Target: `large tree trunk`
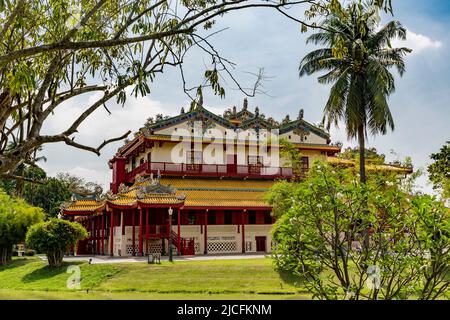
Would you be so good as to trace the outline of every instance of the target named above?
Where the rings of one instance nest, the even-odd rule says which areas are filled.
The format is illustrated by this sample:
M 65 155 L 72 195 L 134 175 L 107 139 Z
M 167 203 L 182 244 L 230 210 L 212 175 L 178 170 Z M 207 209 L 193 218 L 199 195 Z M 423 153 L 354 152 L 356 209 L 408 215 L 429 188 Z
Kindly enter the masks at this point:
M 362 183 L 366 183 L 365 159 L 365 140 L 364 127 L 365 126 L 361 125 L 358 127 L 358 131 L 359 151 L 359 155 L 360 161 L 359 166 L 360 182 Z

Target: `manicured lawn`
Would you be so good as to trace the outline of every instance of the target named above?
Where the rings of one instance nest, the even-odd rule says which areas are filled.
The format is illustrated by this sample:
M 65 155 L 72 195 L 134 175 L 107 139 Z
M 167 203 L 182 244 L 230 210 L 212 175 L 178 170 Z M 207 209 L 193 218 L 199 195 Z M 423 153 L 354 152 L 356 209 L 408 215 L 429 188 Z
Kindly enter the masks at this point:
M 84 262 L 71 263 L 80 267 L 81 273 L 81 289 L 77 291 L 66 288 L 66 280 L 72 275 L 66 272 L 68 264 L 58 269 L 51 269 L 47 267 L 45 262 L 35 258 L 24 258 L 15 260 L 11 265 L 0 267 L 0 299 L 307 299 L 311 297 L 303 291 L 296 278 L 275 272 L 270 259 L 222 260 L 177 262 L 173 263 L 165 262 L 159 265 L 149 265 L 145 263 L 97 264 L 90 265 Z

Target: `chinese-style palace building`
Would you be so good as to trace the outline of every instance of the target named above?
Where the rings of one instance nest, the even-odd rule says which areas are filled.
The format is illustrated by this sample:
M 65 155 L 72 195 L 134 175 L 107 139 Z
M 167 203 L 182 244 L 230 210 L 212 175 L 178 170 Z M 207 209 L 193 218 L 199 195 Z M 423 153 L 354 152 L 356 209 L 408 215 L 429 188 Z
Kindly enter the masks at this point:
M 334 156 L 340 151 L 340 146 L 332 145 L 329 134 L 320 128 L 304 121 L 302 109 L 297 119 L 291 120 L 288 116 L 280 123 L 261 114 L 257 107 L 254 112 L 249 111 L 245 99 L 242 109 L 238 112 L 234 106 L 221 116 L 211 113 L 200 105 L 173 117 L 156 116 L 156 120 L 149 119 L 132 140 L 125 143 L 108 163 L 113 172 L 109 191 L 103 196 L 101 191 L 74 194 L 71 202 L 63 204 L 62 213 L 65 218 L 80 222 L 89 231 L 89 237 L 77 244 L 75 253 L 120 256 L 143 255 L 156 253 L 167 254 L 171 241 L 173 253 L 182 255 L 271 252 L 271 228 L 274 221 L 270 207 L 265 200 L 266 191 L 279 179 L 291 179 L 294 174 L 287 160 L 279 157 L 278 145 L 267 143 L 270 131 L 276 130 L 278 137 L 290 141 L 302 155 L 303 170 L 307 170 L 314 159 L 320 159 L 344 165 L 355 165 L 348 161 L 342 161 Z M 266 140 L 265 146 L 257 143 Z

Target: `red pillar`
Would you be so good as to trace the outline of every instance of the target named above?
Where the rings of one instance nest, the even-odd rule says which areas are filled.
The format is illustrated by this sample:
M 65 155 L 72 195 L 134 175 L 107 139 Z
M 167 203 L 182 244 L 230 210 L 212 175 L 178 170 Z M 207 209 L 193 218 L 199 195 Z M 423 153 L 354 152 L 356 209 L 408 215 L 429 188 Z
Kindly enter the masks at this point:
M 139 255 L 142 256 L 143 254 L 143 215 L 142 208 L 140 208 L 139 221 Z
M 125 214 L 123 210 L 121 213 L 121 224 L 122 228 L 121 233 L 123 235 L 125 235 Z
M 135 248 L 135 213 L 136 213 L 134 209 L 132 211 L 132 255 L 134 256 L 136 255 Z
M 89 254 L 93 254 L 94 248 L 94 235 L 93 224 L 93 220 L 92 216 L 90 216 L 88 222 L 89 220 L 89 225 L 90 243 L 90 250 Z
M 246 252 L 245 247 L 245 214 L 246 210 L 244 209 L 242 212 L 241 218 L 242 230 L 242 253 L 244 253 Z
M 101 219 L 101 254 L 103 255 L 105 254 L 104 249 L 104 245 L 105 227 L 105 217 L 104 212 L 102 212 Z
M 148 253 L 149 247 L 149 232 L 150 234 L 149 225 L 149 208 L 146 208 L 146 253 Z
M 112 208 L 110 218 L 110 256 L 113 256 L 114 244 L 113 245 L 114 239 L 114 211 Z
M 96 217 L 96 254 L 100 254 L 100 217 L 98 214 Z
M 177 216 L 177 240 L 178 246 L 177 244 L 178 250 L 178 254 L 180 254 L 181 235 L 180 234 L 181 230 L 180 226 L 181 214 L 181 209 L 178 209 Z M 171 234 L 171 230 L 170 229 L 169 233 L 170 231 L 170 235 Z
M 204 232 L 204 254 L 207 254 L 207 234 L 208 218 L 208 209 L 206 209 L 204 217 L 204 223 L 205 227 Z

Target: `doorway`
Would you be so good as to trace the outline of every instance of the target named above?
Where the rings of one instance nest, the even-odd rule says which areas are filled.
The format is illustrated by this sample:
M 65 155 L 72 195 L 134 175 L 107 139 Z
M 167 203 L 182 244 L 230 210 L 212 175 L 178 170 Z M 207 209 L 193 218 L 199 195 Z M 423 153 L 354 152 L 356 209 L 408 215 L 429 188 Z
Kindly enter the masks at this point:
M 256 244 L 256 251 L 259 252 L 266 252 L 266 237 L 264 236 L 257 236 L 256 238 L 255 236 Z

